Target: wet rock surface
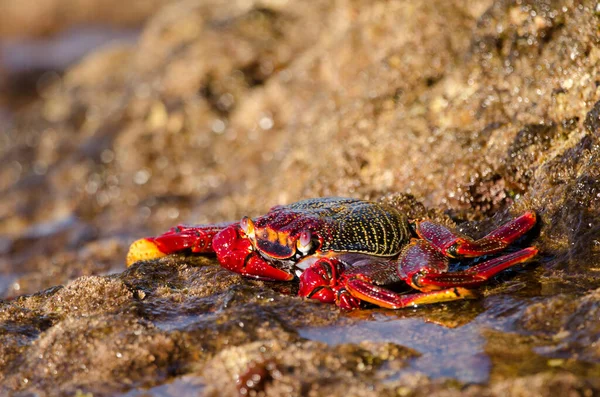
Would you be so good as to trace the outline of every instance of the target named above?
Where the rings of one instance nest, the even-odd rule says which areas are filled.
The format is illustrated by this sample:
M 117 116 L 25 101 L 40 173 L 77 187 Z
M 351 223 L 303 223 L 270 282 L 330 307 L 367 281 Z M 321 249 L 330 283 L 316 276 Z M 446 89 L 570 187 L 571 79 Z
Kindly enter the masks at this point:
M 553 395 L 591 395 L 600 391 L 600 118 L 600 16 L 597 2 L 559 1 L 342 2 L 314 1 L 310 7 L 295 2 L 210 1 L 184 0 L 157 9 L 135 44 L 109 46 L 92 54 L 45 86 L 42 97 L 0 119 L 0 331 L 0 390 L 1 394 L 188 395 Z M 431 216 L 476 238 L 529 207 L 537 212 L 540 224 L 518 246 L 536 245 L 541 253 L 536 261 L 501 274 L 480 291 L 482 299 L 395 311 L 370 309 L 349 313 L 295 296 L 297 285 L 248 280 L 220 268 L 214 258 L 180 255 L 123 266 L 128 244 L 142 236 L 159 234 L 174 224 L 218 222 L 262 214 L 271 206 L 326 194 L 392 201 L 413 216 Z

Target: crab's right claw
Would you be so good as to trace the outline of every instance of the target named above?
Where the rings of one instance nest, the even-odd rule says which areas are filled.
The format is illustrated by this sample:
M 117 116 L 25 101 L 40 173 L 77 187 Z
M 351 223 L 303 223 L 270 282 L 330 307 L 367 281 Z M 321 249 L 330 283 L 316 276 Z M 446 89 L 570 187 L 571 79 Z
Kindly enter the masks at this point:
M 220 264 L 227 269 L 245 276 L 255 278 L 266 280 L 283 281 L 289 281 L 293 279 L 294 275 L 271 265 L 255 251 L 250 241 L 246 236 L 239 224 L 235 224 L 224 229 L 215 236 L 213 242 L 213 246 Z
M 215 253 L 212 245 L 213 237 L 232 224 L 216 224 L 214 225 L 200 225 L 196 226 L 180 225 L 176 226 L 160 236 L 140 239 L 131 244 L 126 261 L 128 267 L 138 261 L 156 259 L 172 253 L 188 250 L 195 253 Z

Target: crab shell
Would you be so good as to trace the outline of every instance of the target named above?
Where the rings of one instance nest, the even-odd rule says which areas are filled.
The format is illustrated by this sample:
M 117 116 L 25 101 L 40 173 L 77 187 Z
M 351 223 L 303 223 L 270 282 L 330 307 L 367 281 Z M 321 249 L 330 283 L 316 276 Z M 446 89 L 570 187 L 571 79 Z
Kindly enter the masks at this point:
M 331 197 L 325 198 L 304 200 L 285 206 L 274 207 L 265 215 L 252 220 L 246 217 L 239 223 L 240 237 L 249 239 L 253 248 L 268 264 L 293 276 L 297 264 L 302 261 L 302 270 L 319 257 L 328 256 L 336 256 L 342 253 L 359 253 L 371 256 L 386 257 L 397 256 L 410 237 L 409 225 L 406 217 L 393 207 L 383 204 L 355 199 Z M 223 244 L 217 236 L 213 245 L 217 253 L 229 250 L 233 243 L 225 244 L 227 248 L 223 250 L 218 249 Z

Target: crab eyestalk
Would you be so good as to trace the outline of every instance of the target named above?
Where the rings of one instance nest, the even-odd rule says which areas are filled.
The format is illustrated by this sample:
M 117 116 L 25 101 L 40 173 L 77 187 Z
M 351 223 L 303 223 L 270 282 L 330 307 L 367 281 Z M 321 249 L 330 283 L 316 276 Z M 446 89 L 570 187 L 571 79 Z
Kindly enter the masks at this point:
M 233 225 L 226 228 L 220 232 L 214 237 L 213 246 L 218 259 L 222 266 L 231 271 L 250 277 L 261 279 L 280 281 L 289 281 L 293 279 L 293 275 L 272 266 L 255 251 L 250 241 L 242 228 L 250 223 L 242 221 L 242 225 Z
M 297 248 L 303 255 L 307 255 L 312 248 L 312 234 L 310 231 L 306 230 L 306 231 L 301 232 L 299 237 L 297 241 Z
M 256 239 L 255 238 L 255 227 L 253 221 L 249 218 L 250 217 L 244 216 L 240 222 L 240 227 L 241 229 L 244 233 L 246 237 L 252 240 Z

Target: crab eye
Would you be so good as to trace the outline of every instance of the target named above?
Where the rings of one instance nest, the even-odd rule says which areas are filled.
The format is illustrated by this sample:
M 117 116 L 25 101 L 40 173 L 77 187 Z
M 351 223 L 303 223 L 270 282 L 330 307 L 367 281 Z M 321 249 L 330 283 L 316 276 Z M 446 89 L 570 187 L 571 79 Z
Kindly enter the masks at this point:
M 304 254 L 306 254 L 311 250 L 312 246 L 312 233 L 309 231 L 303 231 L 300 235 L 297 241 L 297 247 L 299 251 L 300 251 Z
M 254 224 L 250 218 L 246 216 L 245 215 L 240 222 L 240 226 L 243 231 L 247 236 L 252 237 L 253 237 L 254 233 Z

